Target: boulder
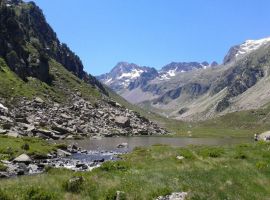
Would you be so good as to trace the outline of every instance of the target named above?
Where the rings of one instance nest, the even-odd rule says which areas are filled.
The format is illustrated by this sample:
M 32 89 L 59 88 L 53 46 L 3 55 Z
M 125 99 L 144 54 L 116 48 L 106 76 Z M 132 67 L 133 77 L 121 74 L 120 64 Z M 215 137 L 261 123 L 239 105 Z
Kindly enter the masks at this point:
M 14 121 L 10 118 L 5 116 L 0 116 L 0 120 L 2 120 L 6 122 L 12 123 Z
M 65 134 L 69 133 L 69 130 L 66 128 L 62 126 L 55 123 L 54 125 L 53 123 L 52 130 L 54 130 L 60 133 L 61 134 Z
M 33 132 L 37 134 L 38 133 L 40 133 L 48 137 L 52 137 L 53 134 L 52 131 L 43 129 L 36 129 L 38 130 L 33 130 Z
M 176 159 L 181 160 L 185 159 L 184 158 L 183 156 L 177 156 Z
M 126 127 L 130 127 L 130 119 L 127 117 L 119 116 L 115 118 L 115 123 L 119 126 L 125 128 Z
M 40 97 L 37 97 L 33 100 L 37 103 L 43 104 L 44 103 L 44 99 L 43 101 Z
M 0 110 L 2 110 L 6 112 L 8 112 L 8 108 L 4 106 L 4 105 L 0 103 Z
M 7 132 L 7 130 L 4 130 L 0 128 L 0 134 L 6 134 Z
M 63 113 L 64 114 L 59 115 L 63 118 L 66 119 L 72 119 L 72 117 L 68 115 Z
M 261 134 L 258 136 L 258 140 L 270 141 L 270 131 L 266 131 L 268 132 L 265 132 Z
M 117 144 L 117 148 L 127 148 L 128 147 L 128 143 L 122 143 L 118 145 Z
M 0 178 L 9 178 L 9 174 L 6 172 L 0 172 Z
M 8 137 L 12 137 L 17 138 L 20 136 L 19 133 L 13 131 L 9 131 L 7 134 Z
M 60 149 L 57 149 L 57 155 L 60 157 L 67 157 L 71 156 L 71 153 L 68 152 Z
M 21 154 L 21 155 L 14 159 L 13 162 L 22 163 L 28 164 L 32 162 L 31 158 L 26 154 Z

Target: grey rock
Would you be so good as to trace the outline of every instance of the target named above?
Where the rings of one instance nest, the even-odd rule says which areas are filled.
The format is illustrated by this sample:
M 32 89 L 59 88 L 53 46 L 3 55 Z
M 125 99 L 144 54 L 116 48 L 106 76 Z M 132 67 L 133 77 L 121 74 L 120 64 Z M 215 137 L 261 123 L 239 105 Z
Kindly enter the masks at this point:
M 9 174 L 6 172 L 0 172 L 0 178 L 9 178 Z
M 13 131 L 9 131 L 7 134 L 8 137 L 12 137 L 16 138 L 20 137 L 19 133 Z
M 66 128 L 60 125 L 55 123 L 52 127 L 53 130 L 57 131 L 61 134 L 65 134 L 69 133 L 69 130 Z
M 10 118 L 5 116 L 0 116 L 0 120 L 4 120 L 3 121 L 12 123 L 14 121 Z
M 6 111 L 4 112 L 8 112 L 8 108 L 4 106 L 4 105 L 0 103 L 0 109 Z
M 71 156 L 71 153 L 68 152 L 60 149 L 57 149 L 57 155 L 60 157 L 67 157 Z
M 122 143 L 118 145 L 117 144 L 117 148 L 127 148 L 128 147 L 128 143 Z
M 184 158 L 183 156 L 177 156 L 176 159 L 181 160 L 185 159 Z
M 21 154 L 21 155 L 14 159 L 13 162 L 22 163 L 28 163 L 28 164 L 32 162 L 32 159 L 26 154 Z
M 8 131 L 0 128 L 0 134 L 6 134 L 7 132 Z
M 39 97 L 37 97 L 33 100 L 37 103 L 43 104 L 44 102 L 44 100 Z
M 130 119 L 126 117 L 120 116 L 119 116 L 115 118 L 115 122 L 118 126 L 125 127 L 130 127 Z
M 65 119 L 72 119 L 72 117 L 66 114 L 61 114 L 60 116 Z

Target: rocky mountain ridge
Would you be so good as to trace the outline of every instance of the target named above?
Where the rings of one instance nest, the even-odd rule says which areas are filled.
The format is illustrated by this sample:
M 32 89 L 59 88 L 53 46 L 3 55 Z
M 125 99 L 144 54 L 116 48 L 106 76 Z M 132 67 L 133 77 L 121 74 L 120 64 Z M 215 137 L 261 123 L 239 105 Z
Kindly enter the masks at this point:
M 131 90 L 141 87 L 145 86 L 148 82 L 156 78 L 160 80 L 169 80 L 173 77 L 180 73 L 184 73 L 190 71 L 200 69 L 206 69 L 210 67 L 215 67 L 219 65 L 215 61 L 210 64 L 207 62 L 197 63 L 199 62 L 173 62 L 169 64 L 164 66 L 161 70 L 157 70 L 154 68 L 136 65 L 136 64 L 124 62 L 119 62 L 109 73 L 98 76 L 96 78 L 105 84 L 115 91 L 120 94 L 126 89 Z
M 235 111 L 260 108 L 270 102 L 270 96 L 266 91 L 270 83 L 268 82 L 270 57 L 269 53 L 270 45 L 270 41 L 268 37 L 260 40 L 249 40 L 240 45 L 231 48 L 224 59 L 224 64 L 218 65 L 214 62 L 211 66 L 207 63 L 191 63 L 192 68 L 185 68 L 187 63 L 180 63 L 180 67 L 176 63 L 172 63 L 165 67 L 165 75 L 161 76 L 153 76 L 148 79 L 142 76 L 142 82 L 140 76 L 135 81 L 131 82 L 128 88 L 118 93 L 129 101 L 142 107 L 163 115 L 168 117 L 185 120 L 202 120 L 211 118 Z M 256 93 L 261 95 L 261 99 L 256 99 Z

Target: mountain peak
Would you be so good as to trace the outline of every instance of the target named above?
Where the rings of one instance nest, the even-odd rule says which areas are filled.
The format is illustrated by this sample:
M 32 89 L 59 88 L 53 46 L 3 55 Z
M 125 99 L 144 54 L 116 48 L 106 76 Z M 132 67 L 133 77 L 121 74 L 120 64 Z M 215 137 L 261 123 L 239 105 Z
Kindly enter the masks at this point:
M 241 57 L 253 51 L 258 49 L 262 46 L 267 44 L 270 43 L 270 37 L 266 37 L 268 38 L 264 38 L 256 40 L 247 40 L 241 44 L 240 45 L 236 45 L 230 48 L 229 52 L 227 54 L 224 58 L 223 63 L 226 64 L 234 60 L 239 57 Z

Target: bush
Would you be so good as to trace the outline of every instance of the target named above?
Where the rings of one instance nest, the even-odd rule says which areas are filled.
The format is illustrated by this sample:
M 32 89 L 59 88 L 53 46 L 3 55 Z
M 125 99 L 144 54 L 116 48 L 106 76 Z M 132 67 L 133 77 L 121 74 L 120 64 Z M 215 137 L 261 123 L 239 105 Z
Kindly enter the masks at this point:
M 43 190 L 39 187 L 31 187 L 26 193 L 26 194 L 24 198 L 26 200 L 54 200 L 56 199 L 55 195 L 54 195 L 51 193 L 47 192 Z
M 237 151 L 234 157 L 236 159 L 247 159 L 247 155 L 241 151 Z
M 185 158 L 186 159 L 194 159 L 195 158 L 193 154 L 190 150 L 186 149 L 182 149 L 179 154 Z
M 215 158 L 220 157 L 224 152 L 224 150 L 220 148 L 205 148 L 203 149 L 198 153 L 204 157 L 208 157 Z
M 78 177 L 74 177 L 68 180 L 63 183 L 63 187 L 65 191 L 73 193 L 79 193 L 82 189 L 84 181 L 84 178 L 80 176 Z
M 30 148 L 29 144 L 27 143 L 24 144 L 20 147 L 24 150 L 28 151 Z

